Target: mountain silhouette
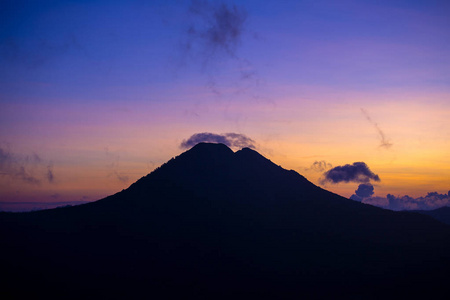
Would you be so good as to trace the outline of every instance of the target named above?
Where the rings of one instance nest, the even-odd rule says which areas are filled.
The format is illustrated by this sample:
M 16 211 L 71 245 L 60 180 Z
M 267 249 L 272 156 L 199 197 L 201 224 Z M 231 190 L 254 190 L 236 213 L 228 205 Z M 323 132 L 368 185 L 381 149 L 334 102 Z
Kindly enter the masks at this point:
M 352 201 L 318 187 L 296 172 L 283 169 L 253 150 L 247 148 L 234 152 L 223 144 L 200 143 L 140 179 L 125 190 L 95 202 L 82 205 L 27 213 L 0 213 L 1 263 L 6 279 L 2 288 L 4 294 L 11 298 L 20 298 L 29 294 L 48 297 L 83 298 L 97 297 L 108 298 L 172 298 L 177 297 L 220 298 L 388 298 L 412 296 L 441 296 L 448 286 L 450 259 L 450 227 L 428 216 L 405 212 L 395 212 Z
M 415 212 L 433 217 L 433 218 L 442 222 L 448 225 L 450 225 L 450 207 L 446 206 L 447 207 L 443 207 L 432 210 L 415 210 L 410 212 Z

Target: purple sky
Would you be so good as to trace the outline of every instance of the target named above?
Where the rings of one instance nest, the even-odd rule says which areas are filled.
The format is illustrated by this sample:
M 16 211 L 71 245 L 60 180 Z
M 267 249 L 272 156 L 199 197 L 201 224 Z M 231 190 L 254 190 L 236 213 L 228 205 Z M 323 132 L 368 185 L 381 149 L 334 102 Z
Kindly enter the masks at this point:
M 352 196 L 360 183 L 355 181 L 331 183 L 324 180 L 324 172 L 334 167 L 363 162 L 381 179 L 374 184 L 374 194 L 361 201 L 391 208 L 388 195 L 395 196 L 395 209 L 420 207 L 431 208 L 449 204 L 450 151 L 450 4 L 446 1 L 131 1 L 11 1 L 5 0 L 0 3 L 0 203 L 92 201 L 119 191 L 182 151 L 180 144 L 196 133 L 239 133 L 251 138 L 257 150 L 284 168 L 297 170 L 311 181 L 346 197 Z M 426 199 L 429 192 L 437 192 L 440 196 L 434 200 Z

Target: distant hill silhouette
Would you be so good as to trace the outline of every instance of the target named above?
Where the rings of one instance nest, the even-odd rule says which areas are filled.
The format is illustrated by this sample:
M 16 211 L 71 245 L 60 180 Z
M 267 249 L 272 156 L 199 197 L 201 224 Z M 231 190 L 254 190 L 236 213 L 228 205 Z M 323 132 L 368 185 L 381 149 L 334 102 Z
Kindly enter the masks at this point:
M 0 213 L 1 257 L 2 272 L 7 275 L 1 292 L 9 298 L 22 297 L 28 295 L 64 298 L 128 298 L 132 297 L 155 298 L 193 297 L 213 299 L 222 298 L 357 298 L 368 299 L 416 296 L 439 297 L 448 287 L 450 259 L 450 227 L 427 216 L 405 212 L 395 212 L 352 201 L 317 187 L 298 173 L 281 168 L 251 149 L 245 148 L 235 153 L 225 145 L 202 143 L 176 157 L 121 192 L 98 201 L 78 206 L 26 213 Z
M 410 212 L 415 212 L 433 217 L 433 218 L 442 222 L 448 225 L 450 225 L 450 207 L 442 207 L 437 209 L 431 210 L 418 210 L 412 211 Z

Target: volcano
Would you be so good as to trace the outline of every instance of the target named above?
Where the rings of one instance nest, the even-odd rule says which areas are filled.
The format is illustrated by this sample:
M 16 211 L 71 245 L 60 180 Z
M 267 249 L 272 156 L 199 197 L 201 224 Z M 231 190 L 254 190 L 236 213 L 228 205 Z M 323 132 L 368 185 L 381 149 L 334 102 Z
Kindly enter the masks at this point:
M 163 298 L 186 297 L 209 298 L 366 298 L 388 298 L 412 296 L 441 296 L 447 292 L 450 262 L 450 227 L 427 216 L 415 213 L 390 211 L 353 201 L 317 187 L 295 171 L 285 170 L 248 147 L 235 152 L 222 144 L 201 143 L 166 163 L 119 193 L 88 204 L 27 213 L 0 213 L 1 259 L 3 278 L 2 293 L 9 298 L 21 298 L 27 295 L 66 298 L 94 297 L 109 298 Z

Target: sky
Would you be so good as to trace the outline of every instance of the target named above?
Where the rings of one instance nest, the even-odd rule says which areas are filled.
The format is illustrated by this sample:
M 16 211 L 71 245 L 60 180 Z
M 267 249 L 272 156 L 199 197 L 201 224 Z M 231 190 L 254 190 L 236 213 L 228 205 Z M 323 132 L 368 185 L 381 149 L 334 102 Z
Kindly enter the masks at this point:
M 235 150 L 245 146 L 250 146 L 283 168 L 295 170 L 317 185 L 353 200 L 395 210 L 408 209 L 432 209 L 450 204 L 450 3 L 446 1 L 355 1 L 125 1 L 4 1 L 0 2 L 0 210 L 19 211 L 94 201 L 120 191 L 199 141 L 224 142 Z

